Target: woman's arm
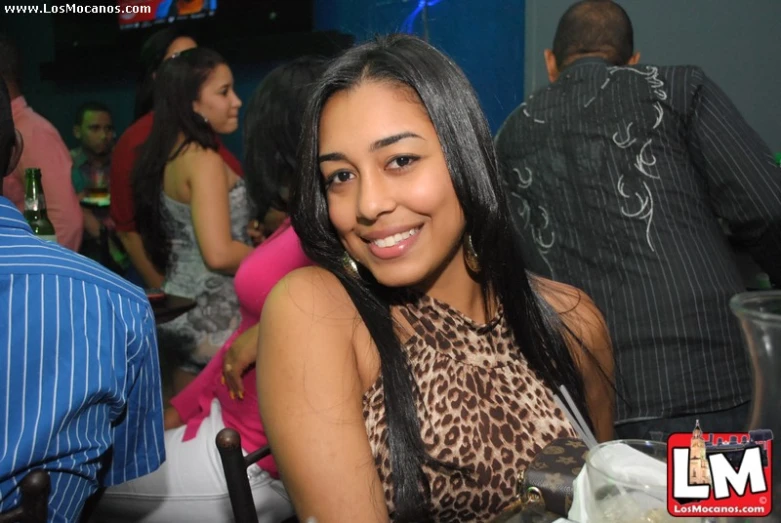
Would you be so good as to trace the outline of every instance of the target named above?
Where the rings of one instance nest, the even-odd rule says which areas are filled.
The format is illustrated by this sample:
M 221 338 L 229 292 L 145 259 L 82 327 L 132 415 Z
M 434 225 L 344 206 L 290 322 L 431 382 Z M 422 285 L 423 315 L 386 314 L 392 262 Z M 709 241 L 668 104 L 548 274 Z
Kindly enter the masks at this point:
M 243 378 L 248 369 L 254 366 L 257 358 L 257 354 L 259 331 L 259 323 L 256 323 L 234 339 L 229 348 L 225 353 L 222 368 L 222 381 L 229 389 L 232 397 L 244 400 L 244 382 Z
M 583 381 L 587 406 L 599 443 L 613 439 L 613 423 L 615 403 L 614 364 L 612 346 L 606 323 L 601 313 L 590 297 L 580 290 L 568 285 L 536 277 L 536 288 L 543 298 L 558 312 L 565 327 L 564 334 L 577 369 L 580 371 Z
M 190 191 L 190 205 L 195 235 L 206 266 L 211 270 L 233 275 L 245 257 L 253 251 L 251 247 L 232 238 L 231 229 L 231 212 L 229 200 L 229 187 L 224 164 L 220 156 L 214 151 L 197 151 L 183 155 L 182 161 L 186 163 L 181 167 L 187 169 Z
M 134 231 L 117 231 L 117 235 L 130 258 L 131 262 L 143 279 L 146 287 L 151 289 L 162 288 L 164 281 L 164 277 L 156 268 L 149 258 L 143 245 L 143 241 L 140 235 Z
M 383 489 L 374 462 L 362 415 L 362 396 L 366 385 L 360 371 L 374 353 L 365 336 L 361 344 L 356 341 L 361 335 L 355 333 L 363 330 L 357 322 L 357 314 L 345 291 L 333 276 L 321 269 L 305 268 L 290 273 L 271 292 L 262 311 L 258 355 L 256 367 L 260 410 L 276 463 L 301 521 L 314 517 L 318 523 L 340 523 L 345 521 L 386 522 L 388 518 Z

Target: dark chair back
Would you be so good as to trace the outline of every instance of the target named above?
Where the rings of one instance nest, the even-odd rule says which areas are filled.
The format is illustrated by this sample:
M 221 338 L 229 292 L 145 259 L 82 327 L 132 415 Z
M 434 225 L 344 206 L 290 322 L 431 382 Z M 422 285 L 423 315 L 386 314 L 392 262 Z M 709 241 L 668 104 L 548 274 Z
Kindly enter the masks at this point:
M 50 478 L 48 472 L 42 469 L 38 469 L 30 472 L 20 481 L 21 500 L 18 506 L 6 512 L 0 514 L 0 523 L 46 523 L 48 516 L 48 499 L 50 491 Z
M 258 518 L 246 469 L 254 463 L 271 454 L 271 448 L 267 445 L 256 450 L 246 456 L 243 455 L 240 434 L 233 429 L 225 428 L 216 435 L 216 444 L 220 455 L 227 484 L 229 496 L 234 517 L 236 523 L 258 523 Z M 298 523 L 297 518 L 288 518 L 284 523 Z

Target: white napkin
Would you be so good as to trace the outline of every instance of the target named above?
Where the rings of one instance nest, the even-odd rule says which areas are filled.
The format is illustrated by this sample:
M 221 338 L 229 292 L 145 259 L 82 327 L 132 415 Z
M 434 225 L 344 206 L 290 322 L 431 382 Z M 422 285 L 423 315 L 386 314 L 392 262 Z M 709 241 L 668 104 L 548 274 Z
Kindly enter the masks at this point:
M 616 444 L 597 449 L 599 453 L 598 463 L 611 465 L 611 469 L 620 471 L 619 478 L 629 482 L 634 478 L 642 478 L 643 483 L 653 486 L 666 487 L 667 481 L 667 467 L 665 463 L 627 445 L 623 444 Z M 589 504 L 594 500 L 588 480 L 586 464 L 578 475 L 574 483 L 573 502 L 567 518 L 577 523 L 590 523 L 587 515 Z

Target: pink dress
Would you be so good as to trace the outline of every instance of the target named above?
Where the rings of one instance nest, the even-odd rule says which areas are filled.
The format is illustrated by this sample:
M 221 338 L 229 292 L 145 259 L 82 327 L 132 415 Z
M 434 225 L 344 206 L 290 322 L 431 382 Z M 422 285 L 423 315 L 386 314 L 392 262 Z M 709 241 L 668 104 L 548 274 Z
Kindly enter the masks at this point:
M 242 320 L 238 328 L 200 374 L 187 387 L 170 401 L 186 425 L 183 442 L 195 437 L 202 422 L 210 413 L 212 400 L 217 397 L 221 406 L 224 425 L 240 433 L 244 450 L 250 452 L 268 443 L 259 414 L 256 387 L 256 374 L 254 368 L 243 376 L 244 399 L 231 399 L 228 387 L 221 382 L 224 355 L 238 336 L 258 322 L 267 295 L 278 281 L 288 273 L 298 268 L 312 264 L 302 250 L 296 233 L 286 220 L 273 235 L 255 249 L 253 253 L 243 261 L 235 276 L 234 285 L 240 304 Z M 258 461 L 258 465 L 273 476 L 278 478 L 278 470 L 271 456 Z

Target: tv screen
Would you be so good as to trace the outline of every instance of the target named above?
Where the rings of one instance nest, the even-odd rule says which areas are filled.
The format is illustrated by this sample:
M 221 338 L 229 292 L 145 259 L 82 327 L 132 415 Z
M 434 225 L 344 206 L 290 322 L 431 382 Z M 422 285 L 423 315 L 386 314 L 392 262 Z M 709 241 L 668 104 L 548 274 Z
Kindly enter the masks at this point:
M 117 0 L 120 7 L 119 22 L 120 29 L 138 29 L 147 28 L 159 24 L 164 24 L 184 20 L 194 20 L 214 16 L 218 8 L 218 0 Z

